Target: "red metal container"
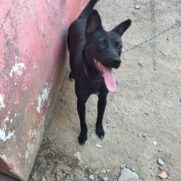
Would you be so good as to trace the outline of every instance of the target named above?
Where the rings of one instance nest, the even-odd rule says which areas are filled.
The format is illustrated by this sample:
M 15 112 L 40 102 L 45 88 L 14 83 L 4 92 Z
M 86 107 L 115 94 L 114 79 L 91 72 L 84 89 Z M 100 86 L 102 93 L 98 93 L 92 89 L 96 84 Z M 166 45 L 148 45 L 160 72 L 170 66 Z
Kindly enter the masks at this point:
M 64 76 L 66 60 L 66 36 L 68 27 L 73 20 L 77 17 L 87 1 L 79 0 L 1 0 L 0 3 L 0 172 L 7 174 L 22 180 L 27 180 L 31 170 L 41 142 L 43 134 L 47 108 L 51 101 L 55 98 Z

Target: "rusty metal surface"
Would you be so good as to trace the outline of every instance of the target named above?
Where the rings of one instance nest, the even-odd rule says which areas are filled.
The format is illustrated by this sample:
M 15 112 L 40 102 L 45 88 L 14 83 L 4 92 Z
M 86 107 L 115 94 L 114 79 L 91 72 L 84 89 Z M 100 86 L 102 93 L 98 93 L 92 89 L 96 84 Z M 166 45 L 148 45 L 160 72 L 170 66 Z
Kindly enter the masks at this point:
M 56 0 L 52 1 L 48 0 L 8 0 L 4 1 L 0 1 L 0 85 L 0 171 L 22 180 L 27 180 L 39 148 L 44 130 L 44 124 L 46 111 L 48 106 L 55 95 L 62 81 L 65 69 L 66 45 L 66 38 L 67 28 L 70 23 L 79 13 L 86 1 L 74 0 Z

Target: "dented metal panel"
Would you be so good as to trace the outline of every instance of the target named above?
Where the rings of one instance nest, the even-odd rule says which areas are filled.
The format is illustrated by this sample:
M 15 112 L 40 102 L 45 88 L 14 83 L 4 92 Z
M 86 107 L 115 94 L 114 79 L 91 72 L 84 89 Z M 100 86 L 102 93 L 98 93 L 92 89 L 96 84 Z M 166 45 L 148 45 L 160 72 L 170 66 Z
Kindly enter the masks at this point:
M 5 1 L 0 1 L 0 87 L 0 172 L 7 174 L 22 180 L 27 180 L 39 148 L 44 130 L 45 116 L 48 106 L 56 94 L 58 89 L 61 84 L 65 69 L 66 60 L 66 39 L 67 29 L 69 25 L 77 16 L 87 1 L 77 0 L 21 0 L 7 0 Z

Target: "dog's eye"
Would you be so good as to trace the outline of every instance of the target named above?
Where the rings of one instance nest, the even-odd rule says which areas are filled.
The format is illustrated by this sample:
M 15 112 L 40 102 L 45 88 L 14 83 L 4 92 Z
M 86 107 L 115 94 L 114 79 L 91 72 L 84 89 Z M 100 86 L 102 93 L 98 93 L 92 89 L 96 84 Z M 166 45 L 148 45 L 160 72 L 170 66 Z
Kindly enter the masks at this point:
M 115 48 L 121 49 L 122 48 L 122 44 L 121 46 L 119 42 L 115 42 Z
M 107 43 L 105 39 L 104 41 L 100 41 L 98 44 L 98 46 L 102 48 L 106 47 Z

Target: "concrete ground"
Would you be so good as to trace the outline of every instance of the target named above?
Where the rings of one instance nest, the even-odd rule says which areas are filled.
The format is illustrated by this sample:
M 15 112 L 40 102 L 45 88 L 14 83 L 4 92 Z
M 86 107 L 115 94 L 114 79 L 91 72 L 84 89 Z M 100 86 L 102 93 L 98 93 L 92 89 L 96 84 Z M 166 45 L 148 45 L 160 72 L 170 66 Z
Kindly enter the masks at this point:
M 33 181 L 62 181 L 85 180 L 89 177 L 94 175 L 94 180 L 102 180 L 105 175 L 112 181 L 116 181 L 120 174 L 121 165 L 125 165 L 136 172 L 140 179 L 146 181 L 157 181 L 161 179 L 157 176 L 162 170 L 166 172 L 170 181 L 181 181 L 181 66 L 181 5 L 180 0 L 165 1 L 145 0 L 131 0 L 127 1 L 119 0 L 100 0 L 97 7 L 102 17 L 104 26 L 108 30 L 127 18 L 131 18 L 133 21 L 131 28 L 126 32 L 123 38 L 124 50 L 130 49 L 122 54 L 123 63 L 119 71 L 115 71 L 118 83 L 118 91 L 114 94 L 110 94 L 108 98 L 108 104 L 104 118 L 104 126 L 106 135 L 103 141 L 99 140 L 95 134 L 96 106 L 97 96 L 92 96 L 87 103 L 87 122 L 89 130 L 88 136 L 88 140 L 84 146 L 79 146 L 77 139 L 79 132 L 79 121 L 76 109 L 76 100 L 74 92 L 74 82 L 68 81 L 68 71 L 54 110 L 50 117 L 50 123 L 47 128 L 43 142 L 33 171 L 30 180 Z M 164 161 L 164 165 L 162 167 L 157 163 L 158 157 Z M 79 151 L 78 159 L 72 156 Z M 153 39 L 149 39 L 155 35 L 159 35 Z M 80 153 L 81 161 L 78 161 Z
M 18 181 L 15 179 L 11 178 L 8 176 L 1 174 L 0 175 L 0 181 Z

